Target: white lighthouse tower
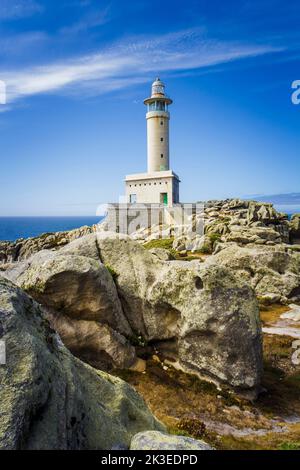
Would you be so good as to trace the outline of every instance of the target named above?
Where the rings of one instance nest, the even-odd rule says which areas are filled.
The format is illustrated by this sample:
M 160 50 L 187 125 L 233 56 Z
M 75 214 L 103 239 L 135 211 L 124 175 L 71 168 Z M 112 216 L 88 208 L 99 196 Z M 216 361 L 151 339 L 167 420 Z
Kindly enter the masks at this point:
M 179 203 L 179 177 L 170 169 L 169 146 L 169 128 L 170 114 L 167 106 L 172 105 L 172 100 L 165 93 L 165 85 L 158 77 L 152 84 L 151 96 L 143 101 L 147 108 L 146 118 L 147 122 L 147 173 L 135 174 L 126 176 L 126 196 L 127 202 L 132 204 L 139 203 L 154 203 L 163 204 L 169 207 L 176 203 Z
M 144 103 L 147 107 L 147 112 L 146 116 L 147 122 L 147 140 L 148 162 L 148 173 L 152 172 L 169 170 L 169 125 L 170 115 L 168 111 L 168 106 L 172 104 L 172 100 L 165 96 L 165 87 L 158 77 L 153 83 L 151 97 L 144 100 Z

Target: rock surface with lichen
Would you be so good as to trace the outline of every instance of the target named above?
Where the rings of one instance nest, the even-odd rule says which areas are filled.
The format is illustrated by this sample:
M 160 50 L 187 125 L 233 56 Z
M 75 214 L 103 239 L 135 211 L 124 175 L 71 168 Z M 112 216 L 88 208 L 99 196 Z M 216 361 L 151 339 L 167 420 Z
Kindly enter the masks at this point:
M 0 367 L 0 450 L 33 449 L 71 449 L 75 450 L 92 449 L 110 449 L 117 446 L 128 448 L 132 438 L 136 433 L 147 430 L 165 430 L 153 416 L 140 396 L 128 385 L 120 379 L 96 370 L 77 359 L 64 347 L 55 331 L 50 327 L 41 307 L 20 289 L 4 279 L 0 277 L 0 339 L 5 342 L 6 347 L 7 363 Z
M 190 451 L 195 450 L 202 451 L 213 450 L 213 448 L 203 441 L 197 440 L 189 437 L 181 436 L 168 435 L 158 431 L 150 431 L 146 432 L 142 432 L 133 437 L 132 442 L 131 440 L 130 450 L 170 450 L 183 451 L 181 450 Z
M 86 235 L 94 232 L 98 229 L 98 225 L 86 226 L 76 229 L 68 231 L 50 233 L 46 233 L 39 236 L 25 239 L 22 238 L 12 242 L 6 241 L 0 241 L 0 263 L 4 265 L 13 263 L 27 259 L 34 254 L 42 250 L 55 250 L 66 245 L 72 241 Z

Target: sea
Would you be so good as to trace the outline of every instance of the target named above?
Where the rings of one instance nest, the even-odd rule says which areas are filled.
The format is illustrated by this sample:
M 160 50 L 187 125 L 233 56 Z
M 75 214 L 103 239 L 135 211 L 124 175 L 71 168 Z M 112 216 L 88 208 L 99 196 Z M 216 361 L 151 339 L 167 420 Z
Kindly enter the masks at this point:
M 90 226 L 99 223 L 104 217 L 88 216 L 51 216 L 47 217 L 0 217 L 0 241 L 14 241 L 21 238 L 35 237 L 45 233 L 49 233 L 62 231 L 66 231 L 82 227 L 87 225 Z

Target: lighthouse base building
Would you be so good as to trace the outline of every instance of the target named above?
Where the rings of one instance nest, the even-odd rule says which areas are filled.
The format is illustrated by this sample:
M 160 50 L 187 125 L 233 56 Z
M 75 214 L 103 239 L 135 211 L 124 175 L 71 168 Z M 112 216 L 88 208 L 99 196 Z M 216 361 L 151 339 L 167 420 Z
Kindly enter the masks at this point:
M 162 204 L 169 207 L 179 203 L 179 185 L 180 181 L 177 175 L 171 170 L 157 172 L 127 175 L 125 180 L 126 184 L 126 201 L 130 204 L 135 204 L 139 203 L 148 204 Z

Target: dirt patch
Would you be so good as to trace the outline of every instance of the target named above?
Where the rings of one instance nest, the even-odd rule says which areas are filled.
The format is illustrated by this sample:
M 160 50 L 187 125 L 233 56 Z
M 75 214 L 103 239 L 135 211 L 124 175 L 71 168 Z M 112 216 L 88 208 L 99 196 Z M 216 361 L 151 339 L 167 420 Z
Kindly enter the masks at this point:
M 266 325 L 271 325 L 275 323 L 279 320 L 281 315 L 289 311 L 291 309 L 287 306 L 273 304 L 275 305 L 267 306 L 263 306 L 260 313 L 262 324 L 268 326 Z

